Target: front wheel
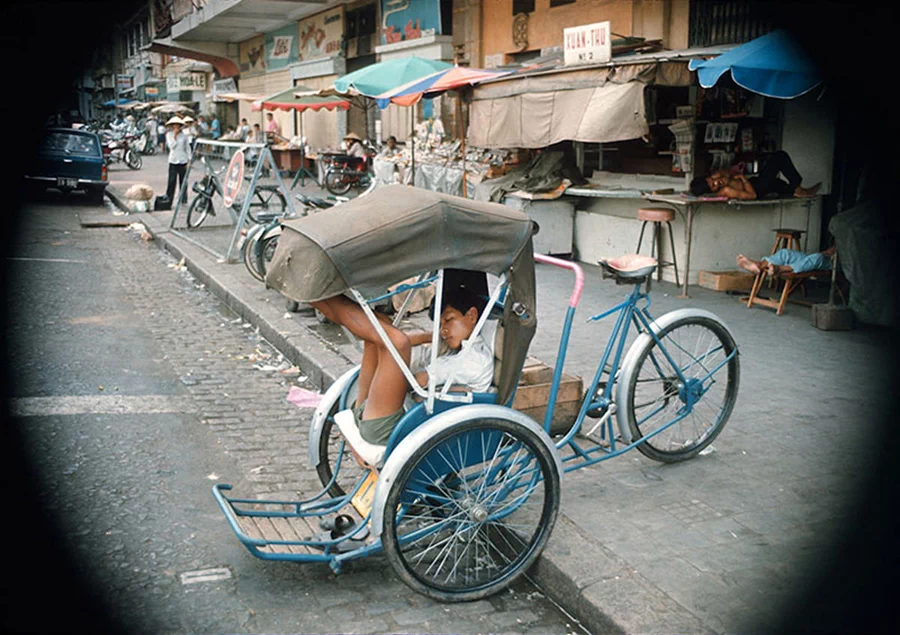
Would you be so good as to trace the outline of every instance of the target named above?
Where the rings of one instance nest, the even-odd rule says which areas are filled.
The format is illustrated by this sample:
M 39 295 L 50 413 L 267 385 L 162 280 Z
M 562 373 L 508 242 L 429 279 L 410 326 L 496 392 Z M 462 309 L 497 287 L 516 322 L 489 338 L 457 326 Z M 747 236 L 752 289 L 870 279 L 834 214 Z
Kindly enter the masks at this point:
M 341 170 L 329 170 L 325 176 L 325 186 L 328 191 L 334 195 L 340 196 L 346 194 L 351 188 L 353 183 L 353 179 L 341 173 Z
M 197 228 L 203 223 L 209 214 L 212 204 L 211 198 L 202 194 L 198 194 L 191 203 L 188 209 L 186 223 L 189 228 Z
M 125 153 L 125 161 L 128 167 L 133 170 L 139 170 L 142 166 L 142 158 L 140 154 L 132 149 L 129 148 Z
M 634 365 L 623 371 L 624 404 L 619 403 L 620 408 L 624 407 L 627 424 L 635 440 L 646 438 L 636 448 L 648 458 L 667 463 L 682 461 L 695 456 L 711 443 L 722 430 L 730 415 L 736 399 L 739 381 L 739 361 L 735 342 L 726 328 L 716 319 L 703 316 L 684 316 L 663 327 L 657 335 L 662 347 L 651 336 L 638 343 Z
M 521 423 L 498 418 L 476 418 L 443 429 L 414 449 L 394 480 L 386 500 L 382 539 L 386 557 L 399 577 L 415 591 L 442 602 L 460 602 L 481 599 L 504 589 L 527 570 L 542 551 L 557 517 L 559 502 L 559 474 L 551 451 L 536 433 Z

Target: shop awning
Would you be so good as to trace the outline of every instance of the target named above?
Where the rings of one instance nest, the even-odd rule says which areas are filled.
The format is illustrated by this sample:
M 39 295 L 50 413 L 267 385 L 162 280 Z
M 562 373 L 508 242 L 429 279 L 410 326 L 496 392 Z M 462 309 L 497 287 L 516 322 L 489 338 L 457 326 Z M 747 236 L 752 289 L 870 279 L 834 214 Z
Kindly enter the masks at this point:
M 349 109 L 350 103 L 346 99 L 338 97 L 323 97 L 310 94 L 312 89 L 301 86 L 296 86 L 279 93 L 252 103 L 252 110 L 256 111 L 263 110 L 292 110 L 303 111 L 309 109 L 316 111 L 323 109 L 330 110 L 337 108 L 345 110 Z M 299 97 L 294 93 L 308 93 Z
M 236 63 L 227 58 L 190 49 L 155 42 L 142 49 L 152 52 L 177 56 L 185 58 L 198 60 L 210 63 L 214 67 L 220 78 L 225 78 L 237 76 L 240 72 L 239 68 Z
M 467 142 L 473 146 L 485 148 L 541 148 L 565 140 L 599 143 L 621 141 L 639 138 L 649 133 L 644 104 L 644 84 L 638 81 L 622 84 L 608 83 L 602 86 L 541 92 L 526 92 L 503 97 L 473 101 L 470 105 L 470 122 Z
M 690 61 L 690 70 L 696 70 L 700 85 L 706 88 L 713 87 L 723 74 L 730 73 L 736 84 L 750 91 L 769 97 L 791 99 L 810 91 L 823 81 L 822 74 L 813 60 L 793 39 L 786 31 L 779 29 L 735 48 L 730 51 L 712 59 L 703 61 L 695 60 Z
M 215 102 L 228 102 L 241 101 L 254 102 L 263 99 L 263 96 L 237 92 L 220 92 L 215 94 Z

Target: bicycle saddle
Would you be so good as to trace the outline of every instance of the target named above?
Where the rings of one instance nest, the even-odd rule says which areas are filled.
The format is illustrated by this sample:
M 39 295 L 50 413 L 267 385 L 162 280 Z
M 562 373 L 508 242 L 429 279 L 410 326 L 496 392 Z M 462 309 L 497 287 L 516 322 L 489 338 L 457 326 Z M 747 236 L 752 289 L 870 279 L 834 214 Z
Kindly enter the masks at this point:
M 658 265 L 658 261 L 654 258 L 637 254 L 628 254 L 607 260 L 600 260 L 599 263 L 604 270 L 616 277 L 622 279 L 637 280 L 646 277 L 654 272 Z

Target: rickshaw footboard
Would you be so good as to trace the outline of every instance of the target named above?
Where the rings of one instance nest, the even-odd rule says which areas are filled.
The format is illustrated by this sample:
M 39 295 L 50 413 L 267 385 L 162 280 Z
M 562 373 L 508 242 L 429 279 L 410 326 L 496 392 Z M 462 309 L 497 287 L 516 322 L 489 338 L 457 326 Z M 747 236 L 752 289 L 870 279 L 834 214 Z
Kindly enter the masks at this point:
M 314 512 L 300 512 L 303 503 L 299 501 L 273 501 L 230 498 L 224 494 L 232 488 L 226 484 L 218 484 L 213 487 L 213 495 L 229 523 L 232 530 L 241 542 L 253 555 L 262 559 L 330 562 L 339 553 L 337 546 L 341 539 L 333 540 L 324 535 L 317 522 L 320 517 L 347 510 L 341 508 L 339 499 L 335 499 L 336 505 L 322 506 Z

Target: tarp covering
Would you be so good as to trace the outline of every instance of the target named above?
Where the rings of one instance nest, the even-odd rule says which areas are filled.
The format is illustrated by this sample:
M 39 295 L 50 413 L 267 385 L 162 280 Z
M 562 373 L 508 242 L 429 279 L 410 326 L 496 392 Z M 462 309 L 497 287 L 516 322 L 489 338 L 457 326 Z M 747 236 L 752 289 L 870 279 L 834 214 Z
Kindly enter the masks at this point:
M 266 284 L 291 299 L 301 302 L 313 302 L 342 294 L 352 287 L 365 294 L 377 293 L 393 284 L 427 271 L 449 268 L 469 269 L 509 277 L 510 287 L 505 304 L 504 324 L 505 333 L 499 391 L 501 403 L 512 394 L 536 327 L 535 290 L 532 241 L 533 223 L 527 215 L 503 205 L 478 202 L 401 185 L 389 185 L 323 213 L 283 222 L 284 229 L 266 276 Z M 522 309 L 513 313 L 514 304 Z
M 835 238 L 839 266 L 851 285 L 849 303 L 856 319 L 863 323 L 887 326 L 898 326 L 895 277 L 898 261 L 895 237 L 884 231 L 883 215 L 885 210 L 874 202 L 863 202 L 834 216 L 829 223 L 829 230 Z
M 215 68 L 221 79 L 238 76 L 240 72 L 238 65 L 233 61 L 227 58 L 186 48 L 164 44 L 157 42 L 152 42 L 151 44 L 141 49 L 143 50 L 191 59 L 201 60 L 210 64 Z
M 608 83 L 598 87 L 521 94 L 495 99 L 473 101 L 470 107 L 470 122 L 467 141 L 470 145 L 483 148 L 542 148 L 564 140 L 601 143 L 636 139 L 648 134 L 649 128 L 645 116 L 643 83 L 636 81 L 623 84 Z

